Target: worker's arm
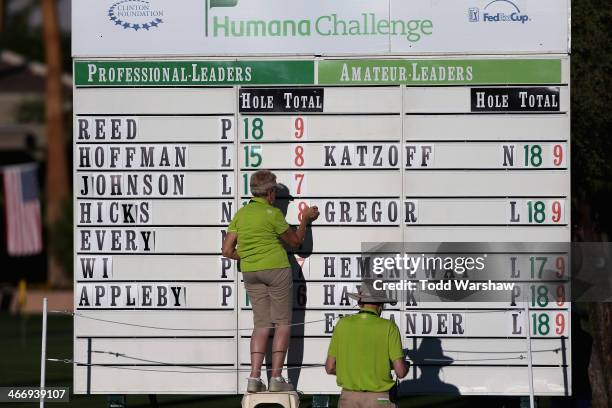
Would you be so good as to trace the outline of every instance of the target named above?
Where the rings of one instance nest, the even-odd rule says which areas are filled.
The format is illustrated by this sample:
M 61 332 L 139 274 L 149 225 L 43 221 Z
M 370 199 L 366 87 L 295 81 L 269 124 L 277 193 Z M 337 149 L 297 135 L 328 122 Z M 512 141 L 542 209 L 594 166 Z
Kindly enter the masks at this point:
M 391 321 L 388 340 L 389 354 L 389 360 L 398 378 L 403 378 L 407 375 L 408 369 L 405 362 L 405 354 L 402 348 L 401 337 L 399 329 L 395 323 Z
M 281 239 L 288 245 L 293 248 L 298 248 L 302 243 L 306 234 L 306 230 L 309 223 L 317 219 L 319 215 L 318 208 L 315 206 L 311 207 L 306 207 L 302 212 L 302 219 L 299 226 L 296 231 L 289 227 L 285 232 L 280 235 Z
M 224 257 L 236 260 L 241 260 L 236 250 L 237 240 L 237 233 L 233 232 L 228 232 L 224 240 L 222 247 L 222 254 Z
M 339 348 L 338 343 L 338 339 L 339 333 L 342 329 L 342 318 L 336 325 L 333 332 L 328 349 L 327 358 L 326 357 L 325 367 L 326 373 L 330 375 L 336 375 L 336 358 L 338 355 Z
M 408 370 L 406 366 L 404 358 L 400 358 L 398 359 L 397 359 L 392 362 L 393 368 L 398 378 L 403 378 L 407 375 L 408 371 Z
M 330 375 L 335 375 L 336 373 L 336 358 L 328 355 L 326 360 L 325 367 L 326 373 Z

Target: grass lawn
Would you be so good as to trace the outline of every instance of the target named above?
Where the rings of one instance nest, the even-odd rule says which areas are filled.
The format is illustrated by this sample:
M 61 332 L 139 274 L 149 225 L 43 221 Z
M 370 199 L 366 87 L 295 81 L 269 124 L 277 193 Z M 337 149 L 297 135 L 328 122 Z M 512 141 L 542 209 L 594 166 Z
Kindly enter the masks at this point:
M 17 316 L 0 313 L 0 325 L 1 329 L 0 346 L 0 386 L 38 386 L 40 379 L 41 315 Z M 413 408 L 428 407 L 461 408 L 465 407 L 508 408 L 519 408 L 519 399 L 515 397 L 444 397 L 418 396 L 403 399 L 400 407 Z M 48 321 L 47 346 L 47 357 L 72 359 L 72 317 L 66 316 L 50 315 Z M 239 407 L 241 396 L 162 395 L 158 395 L 157 400 L 160 407 L 188 407 L 211 408 Z M 72 387 L 72 365 L 63 363 L 47 362 L 46 373 L 46 386 Z M 70 395 L 70 403 L 52 403 L 51 407 L 65 406 L 90 408 L 107 406 L 107 395 Z M 127 395 L 127 407 L 150 407 L 148 395 Z M 304 395 L 301 402 L 301 407 L 311 407 L 311 396 Z M 550 406 L 550 399 L 541 399 L 540 408 Z M 13 405 L 18 408 L 23 408 L 34 404 L 19 403 Z M 336 406 L 337 396 L 331 396 L 331 408 Z M 12 406 L 6 403 L 0 404 L 0 408 Z

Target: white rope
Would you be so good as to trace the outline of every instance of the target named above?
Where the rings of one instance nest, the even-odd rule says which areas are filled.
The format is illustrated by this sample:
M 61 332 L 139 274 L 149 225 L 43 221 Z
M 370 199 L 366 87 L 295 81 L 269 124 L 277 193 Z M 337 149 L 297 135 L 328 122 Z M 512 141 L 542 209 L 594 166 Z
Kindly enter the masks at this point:
M 69 315 L 109 323 L 150 329 L 178 331 L 194 331 L 213 332 L 242 331 L 251 331 L 255 328 L 238 328 L 216 329 L 184 328 L 172 328 L 156 326 L 143 325 L 98 318 L 81 314 L 76 312 L 57 310 L 51 310 L 50 313 Z M 507 308 L 509 309 L 495 310 L 454 310 L 458 313 L 505 313 L 509 311 L 516 311 L 522 314 L 522 310 Z M 309 324 L 329 321 L 328 318 L 315 320 L 288 324 L 287 326 L 301 326 Z M 420 310 L 409 309 L 400 312 L 416 312 Z M 262 329 L 273 329 L 277 326 L 271 326 L 269 327 L 262 327 Z M 355 307 L 351 309 L 347 309 L 347 311 L 355 310 Z M 336 320 L 339 318 L 335 317 L 330 320 Z
M 190 374 L 195 373 L 201 373 L 212 372 L 216 373 L 223 372 L 250 372 L 250 368 L 243 369 L 206 367 L 198 366 L 189 366 L 196 371 L 160 370 L 139 368 L 132 366 L 123 366 L 89 363 L 82 363 L 74 360 L 66 359 L 46 358 L 47 361 L 64 363 L 69 364 L 76 364 L 80 366 L 99 367 L 130 370 L 143 371 L 165 372 L 186 373 Z M 289 367 L 284 367 L 283 370 L 290 370 L 314 368 L 319 368 L 324 367 L 324 364 L 312 364 L 314 365 L 309 365 Z M 165 365 L 171 367 L 182 366 L 179 364 L 162 363 Z M 262 371 L 274 371 L 271 369 L 262 369 Z
M 161 330 L 184 331 L 195 331 L 214 332 L 243 331 L 251 331 L 255 328 L 238 328 L 216 329 L 183 328 L 171 328 L 156 326 L 141 325 L 139 324 L 115 321 L 107 319 L 103 319 L 84 315 L 75 312 L 52 310 L 49 312 L 52 313 L 70 315 L 103 322 L 123 325 L 144 328 Z M 299 326 L 314 323 L 327 321 L 330 319 L 320 319 L 318 320 L 289 324 L 285 326 Z M 271 326 L 269 327 L 262 327 L 262 329 L 273 329 L 277 326 Z

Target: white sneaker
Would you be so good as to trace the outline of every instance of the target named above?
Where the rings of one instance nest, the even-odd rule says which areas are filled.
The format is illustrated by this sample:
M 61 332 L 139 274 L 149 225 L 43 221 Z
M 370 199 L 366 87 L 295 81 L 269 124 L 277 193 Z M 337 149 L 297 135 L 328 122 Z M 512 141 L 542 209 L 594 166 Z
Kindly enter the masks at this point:
M 266 390 L 266 386 L 260 378 L 255 379 L 253 378 L 248 378 L 247 391 L 248 393 L 252 393 L 265 392 Z
M 282 377 L 271 377 L 269 382 L 269 386 L 268 391 L 273 392 L 285 392 L 294 391 L 294 387 L 290 384 Z

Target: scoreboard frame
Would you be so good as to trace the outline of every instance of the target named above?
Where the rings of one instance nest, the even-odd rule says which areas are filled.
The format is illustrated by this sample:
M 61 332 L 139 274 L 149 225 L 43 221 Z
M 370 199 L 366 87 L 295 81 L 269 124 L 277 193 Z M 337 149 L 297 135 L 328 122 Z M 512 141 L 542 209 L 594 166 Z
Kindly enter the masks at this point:
M 311 269 L 321 275 L 317 252 L 356 257 L 363 241 L 498 241 L 502 232 L 506 242 L 569 242 L 570 215 L 566 214 L 561 224 L 526 224 L 530 198 L 545 204 L 570 199 L 569 56 L 536 55 L 527 57 L 508 56 L 389 58 L 366 56 L 349 60 L 342 57 L 245 58 L 234 62 L 219 58 L 149 58 L 75 59 L 74 173 L 75 243 L 75 393 L 240 393 L 246 387 L 241 371 L 248 367 L 243 350 L 251 320 L 237 269 L 220 258 L 220 237 L 232 214 L 246 197 L 242 173 L 253 171 L 245 165 L 243 147 L 261 145 L 264 153 L 272 149 L 270 168 L 295 192 L 297 180 L 285 179 L 298 168 L 290 163 L 292 142 L 276 135 L 269 141 L 244 140 L 244 118 L 272 119 L 274 133 L 285 127 L 286 135 L 294 131 L 282 118 L 303 118 L 303 150 L 321 161 L 308 169 L 314 179 L 303 186 L 321 188 L 301 198 L 333 207 L 314 224 L 310 258 L 299 266 L 309 274 L 301 276 L 308 294 L 341 298 L 355 289 L 355 278 L 329 280 L 318 274 L 307 289 Z M 214 370 L 193 375 L 198 381 L 183 381 L 170 386 L 167 373 L 154 373 L 148 382 L 129 376 L 118 385 L 112 367 L 133 366 L 136 358 L 167 363 L 161 356 L 172 347 L 168 333 L 189 333 L 217 356 L 234 354 L 225 362 L 192 359 L 196 352 L 177 355 L 176 367 L 206 366 Z M 312 346 L 299 352 L 306 365 L 316 364 L 330 334 L 328 312 L 335 317 L 350 312 L 354 305 L 320 305 L 297 312 L 306 323 L 299 332 L 312 339 Z M 288 89 L 322 98 L 295 111 L 239 112 L 240 90 L 277 90 Z M 446 363 L 441 365 L 461 394 L 526 395 L 526 384 L 493 382 L 486 386 L 478 383 L 500 367 L 473 365 L 467 373 Z M 160 84 L 124 82 L 106 83 L 94 80 L 91 65 L 152 68 L 166 64 L 178 72 L 178 80 Z M 251 76 L 257 83 L 201 85 L 201 77 L 181 84 L 182 67 L 192 67 L 195 62 L 200 67 L 252 67 Z M 377 64 L 412 70 L 416 62 L 424 67 L 413 81 L 384 83 L 382 75 L 364 83 L 343 80 L 343 64 L 373 68 Z M 511 349 L 520 348 L 506 329 L 508 318 L 496 323 L 480 312 L 472 315 L 464 304 L 462 320 L 476 319 L 475 325 L 500 330 L 491 336 L 480 334 L 466 337 L 479 349 L 507 338 Z M 471 167 L 476 161 L 493 155 L 507 161 L 511 145 L 517 151 L 538 144 L 547 157 L 536 167 L 529 156 L 521 166 L 511 168 L 487 163 L 483 168 Z M 571 378 L 566 377 L 563 390 L 556 385 L 555 361 L 538 357 L 535 369 L 544 380 L 535 383 L 537 395 L 569 395 Z M 525 91 L 560 96 L 558 107 L 548 105 L 549 111 L 518 110 L 520 99 L 503 98 L 503 91 Z M 398 160 L 381 171 L 400 175 L 401 193 L 397 194 L 397 180 L 380 182 L 375 157 L 360 157 L 357 146 L 381 146 L 381 156 L 392 157 L 390 146 L 398 146 Z M 338 393 L 332 377 L 323 377 L 312 368 L 299 368 L 303 389 L 310 393 Z M 459 338 L 440 336 L 439 345 L 429 336 L 403 338 L 408 348 L 437 347 L 440 355 L 461 361 L 461 352 L 444 356 L 444 348 L 462 343 Z M 83 287 L 89 298 L 118 292 L 117 299 L 127 298 L 125 306 L 100 310 L 82 309 Z M 344 157 L 322 154 L 326 145 L 351 155 L 351 164 L 330 171 L 348 176 L 342 183 L 326 183 L 325 163 L 341 163 Z M 104 269 L 94 268 L 90 279 L 79 279 L 85 268 L 81 257 L 100 259 L 105 267 L 116 268 L 120 290 L 107 285 Z M 450 65 L 464 68 L 463 80 L 437 82 L 423 77 Z M 84 194 L 83 176 L 98 173 L 88 192 L 93 192 L 100 174 L 109 186 L 101 196 Z M 488 205 L 468 214 L 465 223 L 451 223 L 453 211 L 479 201 Z M 483 112 L 468 90 L 492 92 L 491 112 Z M 138 185 L 134 179 L 114 184 L 111 177 L 150 171 L 151 179 Z M 476 116 L 492 131 L 485 136 L 470 130 L 469 118 Z M 469 142 L 482 148 L 463 162 L 452 155 L 459 146 L 469 153 Z M 405 333 L 407 308 L 393 307 L 384 316 L 394 315 Z M 97 140 L 94 132 L 82 140 L 85 117 L 90 131 L 99 125 L 108 138 Z M 115 333 L 126 358 L 110 357 L 113 350 L 109 333 Z M 168 320 L 152 304 L 165 298 L 163 306 L 181 313 Z M 154 243 L 165 249 L 143 269 L 142 263 Z M 175 259 L 183 259 L 184 282 L 167 273 L 176 269 Z M 539 119 L 551 117 L 550 123 L 538 128 L 538 139 L 527 132 Z M 405 166 L 407 154 L 419 152 L 420 167 Z M 434 307 L 432 316 L 452 323 L 458 311 L 448 310 L 438 317 Z M 112 205 L 123 210 L 124 222 L 111 223 Z M 205 309 L 207 328 L 187 316 Z M 101 231 L 83 235 L 81 231 L 91 225 L 99 231 L 113 227 L 109 241 Z M 514 366 L 500 377 L 521 377 L 525 367 Z M 289 223 L 297 221 L 296 205 L 286 203 Z M 414 221 L 406 216 L 408 203 L 419 208 Z M 134 192 L 157 191 L 156 195 L 125 195 L 133 182 Z M 564 157 L 555 168 L 556 146 L 561 144 Z M 493 70 L 507 63 L 524 71 Z M 522 192 L 516 198 L 507 192 L 512 183 Z M 236 320 L 223 325 L 224 317 L 233 309 Z M 448 167 L 434 168 L 439 156 L 450 163 Z M 91 221 L 96 210 L 105 212 L 100 222 Z M 401 215 L 395 219 L 388 217 L 394 204 Z M 214 242 L 199 253 L 198 241 Z M 137 306 L 130 303 L 130 293 L 139 293 Z M 207 270 L 222 271 L 220 277 L 205 276 Z M 370 217 L 388 209 L 386 220 Z M 81 148 L 89 144 L 99 147 L 84 154 Z M 357 176 L 368 189 L 354 188 Z M 533 344 L 543 349 L 546 339 L 535 339 Z M 90 203 L 88 220 L 80 205 Z M 229 176 L 215 183 L 214 172 Z M 311 61 L 313 71 L 309 74 L 302 69 Z M 481 178 L 465 177 L 471 172 L 484 174 Z M 440 138 L 439 130 L 456 130 Z M 543 179 L 537 186 L 530 172 Z M 332 283 L 334 289 L 324 293 L 324 285 Z M 130 169 L 139 159 L 144 168 Z M 438 112 L 430 110 L 441 102 L 445 103 Z M 114 203 L 112 185 L 120 197 Z M 92 337 L 102 343 L 92 349 Z M 489 186 L 489 194 L 481 194 L 484 185 Z M 195 194 L 183 193 L 196 185 Z M 418 230 L 418 239 L 406 233 Z M 202 375 L 209 382 L 201 389 Z M 550 62 L 558 60 L 558 73 Z M 192 292 L 199 301 L 190 304 Z M 540 63 L 547 68 L 531 70 Z M 154 166 L 167 161 L 170 167 Z M 358 222 L 360 214 L 370 215 Z M 164 181 L 164 171 L 172 175 Z M 235 345 L 225 343 L 234 337 Z M 97 158 L 105 163 L 96 167 Z M 175 177 L 183 171 L 185 179 Z

